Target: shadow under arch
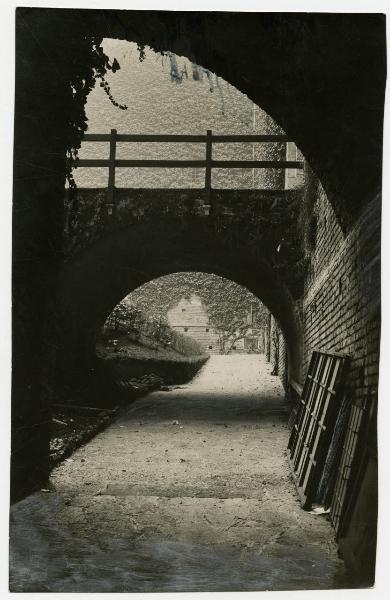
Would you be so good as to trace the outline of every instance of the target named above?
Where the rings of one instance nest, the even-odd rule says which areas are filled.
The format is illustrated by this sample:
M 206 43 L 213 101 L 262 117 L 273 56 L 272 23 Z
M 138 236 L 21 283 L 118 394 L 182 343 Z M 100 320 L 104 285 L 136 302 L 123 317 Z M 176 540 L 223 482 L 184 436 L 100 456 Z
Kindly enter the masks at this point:
M 89 372 L 95 360 L 95 343 L 101 327 L 113 308 L 129 293 L 146 282 L 164 275 L 186 271 L 195 271 L 215 274 L 234 281 L 246 288 L 260 299 L 276 318 L 284 335 L 288 351 L 289 378 L 299 382 L 302 356 L 302 335 L 300 318 L 291 295 L 267 260 L 255 260 L 246 246 L 229 250 L 217 240 L 211 228 L 195 221 L 188 224 L 171 221 L 160 222 L 156 221 L 126 227 L 101 239 L 73 259 L 64 269 L 61 276 L 59 302 L 62 312 L 62 330 L 61 349 L 63 378 L 71 375 L 77 379 Z

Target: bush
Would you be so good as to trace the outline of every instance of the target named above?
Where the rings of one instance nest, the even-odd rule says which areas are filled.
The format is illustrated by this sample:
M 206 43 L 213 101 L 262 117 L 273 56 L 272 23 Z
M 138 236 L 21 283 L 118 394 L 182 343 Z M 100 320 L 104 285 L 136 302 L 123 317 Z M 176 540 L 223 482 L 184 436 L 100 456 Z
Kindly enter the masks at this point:
M 144 338 L 164 347 L 168 347 L 185 356 L 197 356 L 204 353 L 198 341 L 174 331 L 163 317 L 158 318 L 151 316 L 147 316 L 139 309 L 124 300 L 117 305 L 111 313 L 103 326 L 102 337 L 106 339 L 111 337 L 127 335 L 136 340 L 140 340 Z

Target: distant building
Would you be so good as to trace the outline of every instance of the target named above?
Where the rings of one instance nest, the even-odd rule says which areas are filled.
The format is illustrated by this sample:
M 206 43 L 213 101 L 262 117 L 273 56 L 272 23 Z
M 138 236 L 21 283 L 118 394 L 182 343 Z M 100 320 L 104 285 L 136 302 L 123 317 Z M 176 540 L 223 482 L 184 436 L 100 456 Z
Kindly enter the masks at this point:
M 177 305 L 168 311 L 167 318 L 170 326 L 175 330 L 194 339 L 201 345 L 205 352 L 212 354 L 221 354 L 222 350 L 221 332 L 211 326 L 209 319 L 207 308 L 198 296 L 192 295 L 189 299 L 183 298 L 179 301 Z M 248 313 L 248 328 L 245 335 L 236 340 L 228 339 L 224 349 L 229 349 L 229 353 L 241 353 L 264 352 L 263 331 L 251 327 L 251 315 Z
M 205 352 L 212 354 L 220 354 L 220 350 L 219 333 L 210 326 L 207 310 L 198 296 L 192 295 L 190 299 L 182 298 L 176 306 L 167 312 L 167 318 L 170 326 L 177 331 L 193 338 L 201 345 Z

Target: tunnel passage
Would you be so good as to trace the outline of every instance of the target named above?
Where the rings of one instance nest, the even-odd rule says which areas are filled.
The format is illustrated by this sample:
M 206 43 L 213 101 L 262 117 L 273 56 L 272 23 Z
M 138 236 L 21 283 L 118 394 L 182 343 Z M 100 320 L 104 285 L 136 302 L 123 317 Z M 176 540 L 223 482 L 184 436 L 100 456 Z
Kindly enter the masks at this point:
M 204 221 L 188 223 L 166 222 L 143 223 L 126 228 L 102 239 L 79 254 L 64 268 L 61 279 L 59 301 L 62 311 L 62 376 L 66 384 L 70 378 L 74 381 L 88 373 L 94 363 L 94 355 L 97 336 L 107 316 L 119 301 L 131 291 L 143 284 L 162 275 L 183 271 L 201 271 L 226 277 L 244 286 L 261 300 L 272 313 L 278 322 L 286 340 L 290 378 L 299 381 L 301 364 L 301 325 L 291 294 L 267 261 L 254 258 L 244 243 L 241 249 L 230 250 L 217 239 L 212 229 Z
M 297 143 L 321 180 L 344 230 L 353 223 L 361 210 L 381 188 L 382 121 L 385 78 L 385 15 L 311 15 L 200 13 L 150 13 L 127 11 L 84 11 L 20 8 L 17 12 L 15 114 L 15 139 L 13 308 L 13 485 L 18 495 L 27 493 L 47 476 L 47 422 L 50 397 L 44 383 L 51 368 L 51 349 L 63 344 L 66 352 L 58 358 L 69 380 L 87 365 L 96 325 L 105 315 L 92 304 L 97 297 L 108 312 L 119 298 L 107 288 L 104 298 L 97 283 L 100 274 L 110 282 L 114 275 L 90 260 L 92 278 L 88 289 L 88 256 L 78 259 L 78 271 L 69 265 L 62 278 L 62 303 L 69 318 L 63 330 L 57 330 L 58 309 L 53 292 L 57 287 L 60 264 L 66 151 L 68 142 L 80 133 L 80 122 L 74 122 L 75 106 L 70 83 L 90 76 L 91 56 L 85 53 L 85 36 L 112 37 L 149 44 L 156 49 L 170 50 L 186 56 L 225 78 L 266 110 Z M 157 274 L 144 272 L 145 266 L 141 257 L 134 264 L 135 272 L 128 266 L 123 270 L 133 282 L 125 291 Z M 292 317 L 290 324 L 299 321 L 282 292 L 274 305 L 285 302 Z M 226 262 L 220 273 L 232 274 L 231 265 Z M 286 339 L 297 341 L 294 327 Z M 78 355 L 74 350 L 79 342 L 85 346 Z M 80 291 L 81 308 L 72 292 Z M 184 261 L 175 268 L 189 268 Z M 158 274 L 170 272 L 167 265 Z M 107 264 L 116 264 L 112 256 Z M 107 251 L 100 256 L 106 261 Z M 237 281 L 241 272 L 237 265 Z

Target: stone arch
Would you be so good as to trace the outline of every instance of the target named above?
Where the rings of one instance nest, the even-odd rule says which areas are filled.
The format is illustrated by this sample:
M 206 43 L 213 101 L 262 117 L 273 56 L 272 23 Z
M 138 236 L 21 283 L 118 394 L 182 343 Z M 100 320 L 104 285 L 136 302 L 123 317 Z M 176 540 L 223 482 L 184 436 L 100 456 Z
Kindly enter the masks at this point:
M 382 163 L 382 129 L 386 65 L 386 17 L 378 14 L 218 13 L 143 11 L 51 9 L 17 8 L 14 160 L 13 315 L 13 452 L 12 484 L 14 497 L 19 497 L 43 482 L 48 472 L 48 399 L 44 380 L 53 379 L 52 350 L 57 344 L 55 326 L 58 308 L 53 301 L 53 290 L 57 289 L 63 218 L 63 194 L 65 175 L 65 138 L 72 111 L 66 101 L 70 89 L 67 70 L 69 40 L 82 40 L 84 36 L 111 37 L 148 44 L 156 50 L 169 50 L 189 58 L 221 76 L 269 113 L 295 141 L 321 181 L 338 218 L 345 231 L 350 227 L 373 198 L 380 198 Z M 62 274 L 62 291 L 66 314 L 71 317 L 73 308 L 65 282 L 76 289 L 77 268 L 72 277 Z M 66 329 L 58 334 L 66 342 L 71 335 Z M 82 313 L 74 309 L 75 324 Z M 100 266 L 96 263 L 94 273 L 98 276 Z M 79 267 L 79 277 L 88 272 Z M 49 331 L 43 331 L 42 323 L 47 323 Z
M 230 251 L 216 240 L 213 230 L 203 223 L 192 222 L 188 224 L 173 221 L 157 222 L 129 226 L 104 237 L 79 254 L 64 268 L 61 279 L 59 304 L 62 309 L 62 359 L 63 377 L 72 372 L 72 377 L 81 377 L 87 373 L 94 361 L 95 344 L 97 335 L 108 314 L 121 299 L 137 287 L 160 276 L 182 271 L 199 271 L 216 274 L 234 281 L 246 287 L 264 303 L 278 321 L 285 338 L 288 350 L 290 378 L 299 381 L 302 355 L 301 325 L 299 316 L 295 308 L 294 301 L 287 288 L 266 260 L 254 260 L 246 246 Z

